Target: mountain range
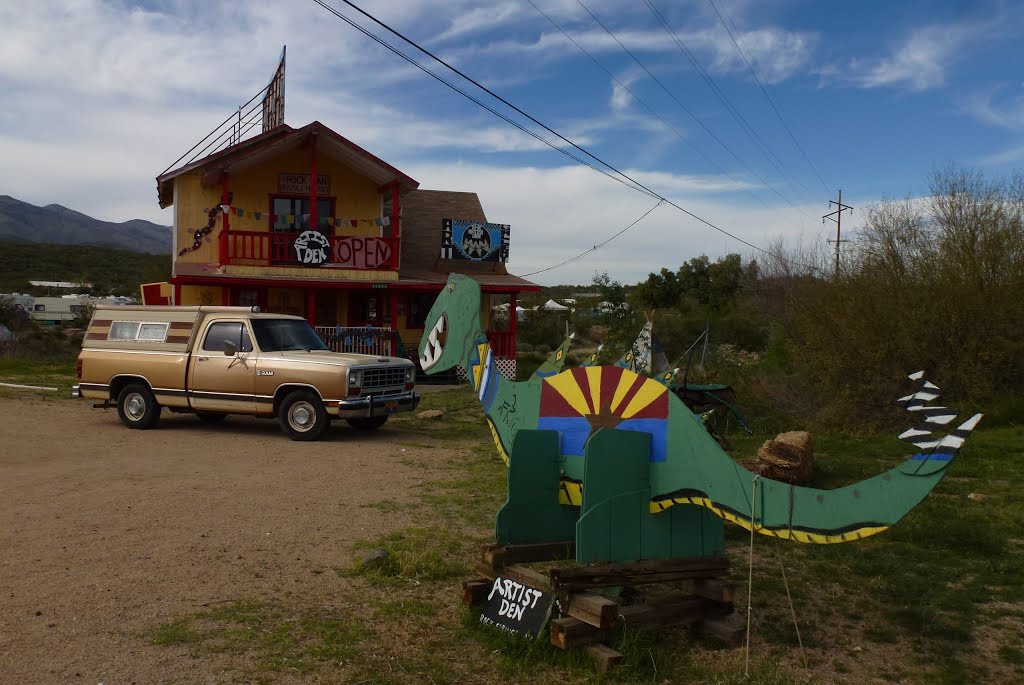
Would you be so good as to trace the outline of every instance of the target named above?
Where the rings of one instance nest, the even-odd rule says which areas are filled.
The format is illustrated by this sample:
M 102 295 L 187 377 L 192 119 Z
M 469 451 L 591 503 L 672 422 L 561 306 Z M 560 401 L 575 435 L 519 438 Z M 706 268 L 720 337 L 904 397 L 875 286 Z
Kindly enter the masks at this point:
M 50 244 L 93 245 L 109 246 L 140 253 L 170 254 L 172 246 L 171 227 L 139 219 L 117 223 L 102 221 L 57 204 L 39 207 L 6 195 L 0 195 L 0 240 Z

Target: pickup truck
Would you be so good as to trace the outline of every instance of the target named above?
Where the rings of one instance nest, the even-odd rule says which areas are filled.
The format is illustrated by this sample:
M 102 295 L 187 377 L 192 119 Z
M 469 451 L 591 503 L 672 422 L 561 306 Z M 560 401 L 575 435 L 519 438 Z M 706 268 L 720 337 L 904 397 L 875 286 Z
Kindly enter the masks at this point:
M 78 382 L 71 395 L 96 400 L 95 408 L 116 406 L 120 419 L 128 428 L 149 429 L 157 425 L 162 407 L 174 412 L 191 412 L 206 422 L 217 422 L 229 414 L 245 414 L 278 418 L 285 433 L 294 440 L 311 441 L 321 437 L 333 418 L 345 419 L 353 428 L 369 430 L 381 427 L 392 413 L 414 411 L 420 400 L 414 389 L 415 367 L 410 360 L 392 357 L 332 352 L 303 317 L 258 312 L 259 307 L 195 306 L 98 306 L 87 330 L 77 364 Z

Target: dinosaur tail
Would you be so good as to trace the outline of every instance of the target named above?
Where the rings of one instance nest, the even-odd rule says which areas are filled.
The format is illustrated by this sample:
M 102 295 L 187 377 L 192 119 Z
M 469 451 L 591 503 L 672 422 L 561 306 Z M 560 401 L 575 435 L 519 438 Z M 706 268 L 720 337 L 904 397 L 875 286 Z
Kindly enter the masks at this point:
M 721 468 L 709 469 L 700 475 L 704 488 L 683 490 L 652 498 L 650 511 L 657 512 L 675 504 L 695 504 L 706 507 L 724 519 L 762 534 L 809 543 L 825 544 L 852 541 L 882 532 L 896 523 L 927 496 L 946 473 L 947 468 L 982 417 L 976 414 L 943 437 L 934 437 L 933 431 L 952 422 L 958 414 L 958 410 L 930 405 L 939 395 L 939 389 L 923 378 L 920 372 L 909 377 L 923 381 L 918 391 L 897 401 L 922 421 L 899 436 L 919 450 L 902 464 L 878 476 L 834 490 L 822 490 L 791 485 L 757 476 L 732 462 L 733 475 L 723 478 Z

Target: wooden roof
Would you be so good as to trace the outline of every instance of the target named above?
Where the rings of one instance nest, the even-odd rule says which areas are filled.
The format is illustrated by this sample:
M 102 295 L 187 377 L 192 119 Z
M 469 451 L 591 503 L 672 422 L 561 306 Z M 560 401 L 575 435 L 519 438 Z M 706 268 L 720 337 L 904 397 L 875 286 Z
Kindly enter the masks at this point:
M 242 170 L 307 143 L 311 136 L 318 136 L 318 151 L 341 162 L 381 186 L 397 181 L 403 194 L 418 187 L 419 183 L 404 173 L 319 122 L 315 121 L 299 129 L 295 129 L 285 124 L 211 154 L 173 170 L 162 173 L 157 179 L 159 203 L 162 208 L 173 204 L 173 179 L 186 172 L 200 169 L 204 174 L 204 185 L 216 184 L 224 173 Z

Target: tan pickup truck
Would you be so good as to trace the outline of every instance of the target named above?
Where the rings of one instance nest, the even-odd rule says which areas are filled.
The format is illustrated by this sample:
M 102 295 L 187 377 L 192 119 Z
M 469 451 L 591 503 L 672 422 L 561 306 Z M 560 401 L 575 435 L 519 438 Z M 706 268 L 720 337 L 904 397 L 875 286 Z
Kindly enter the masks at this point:
M 100 400 L 94 407 L 116 406 L 121 421 L 129 428 L 146 429 L 156 426 L 163 406 L 173 412 L 192 412 L 206 422 L 217 422 L 230 413 L 278 417 L 285 433 L 295 440 L 317 440 L 329 426 L 330 418 L 342 418 L 357 429 L 375 429 L 383 425 L 392 413 L 415 410 L 420 400 L 414 390 L 415 366 L 408 359 L 331 352 L 305 319 L 294 316 L 259 313 L 258 307 L 176 306 L 98 306 L 90 323 L 77 364 L 78 385 L 73 387 L 72 396 Z

